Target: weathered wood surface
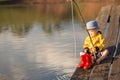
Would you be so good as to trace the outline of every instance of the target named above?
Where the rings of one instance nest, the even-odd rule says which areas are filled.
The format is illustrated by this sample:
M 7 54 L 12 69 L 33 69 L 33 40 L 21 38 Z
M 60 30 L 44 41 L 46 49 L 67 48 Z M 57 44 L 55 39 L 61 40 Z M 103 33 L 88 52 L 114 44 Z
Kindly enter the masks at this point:
M 105 43 L 105 47 L 108 48 L 109 52 L 109 54 L 108 58 L 101 63 L 101 64 L 94 66 L 94 68 L 88 72 L 86 73 L 82 73 L 85 72 L 77 68 L 76 69 L 74 73 L 71 78 L 71 80 L 108 80 L 109 68 L 110 67 L 113 54 L 116 48 L 115 46 L 116 44 L 116 40 L 118 35 L 119 19 L 120 9 L 119 11 L 120 7 L 118 6 L 112 6 L 112 9 L 111 6 L 109 6 L 104 8 L 103 8 L 99 14 L 96 20 L 97 20 L 99 24 L 102 31 L 102 32 L 106 31 L 103 29 L 105 29 L 107 21 L 108 21 L 109 16 L 111 16 L 110 19 L 110 23 L 106 35 Z M 111 79 L 111 80 L 115 79 L 113 80 L 119 80 L 120 78 L 119 76 L 120 74 L 120 67 L 119 69 L 120 64 L 119 63 L 118 65 L 120 56 L 116 57 L 119 59 L 116 60 L 115 58 L 115 62 L 113 64 L 113 69 L 110 77 Z M 116 75 L 115 76 L 116 72 L 116 66 L 118 66 L 117 69 L 117 74 L 119 73 L 119 75 Z M 118 50 L 120 50 L 120 46 L 119 45 Z M 117 78 L 114 77 L 117 76 Z
M 85 70 L 81 68 L 79 68 L 77 67 L 73 75 L 70 80 L 88 80 L 89 78 L 90 70 Z
M 106 23 L 110 21 L 111 20 L 107 20 L 111 17 L 112 6 L 105 6 L 107 7 L 103 7 L 99 13 L 96 19 L 97 23 L 98 21 L 98 25 L 99 25 L 102 32 L 103 34 L 104 32 L 104 30 L 106 26 Z
M 110 77 L 110 79 L 108 80 L 120 80 L 120 43 L 119 45 L 118 49 L 119 48 L 117 52 L 117 57 L 116 55 L 114 62 L 113 60 L 112 71 Z M 120 42 L 120 41 L 119 40 L 119 42 Z
M 110 80 L 120 80 L 120 40 L 119 38 L 119 43 L 117 52 L 114 62 L 113 60 L 112 71 L 110 76 Z M 120 19 L 120 6 L 117 7 L 117 8 L 119 19 Z M 119 21 L 119 28 L 120 26 L 120 20 Z M 120 35 L 119 34 L 119 36 L 120 36 Z
M 116 45 L 116 41 L 118 33 L 118 29 L 119 25 L 118 27 L 119 20 L 118 11 L 116 6 L 114 6 L 112 10 L 111 17 L 110 26 L 109 26 L 106 38 L 105 43 L 105 47 L 108 48 L 109 52 L 109 54 L 108 59 L 104 60 L 103 63 L 100 64 L 95 66 L 95 68 L 91 76 L 91 80 L 108 80 L 109 69 L 111 62 L 113 54 L 116 48 L 115 45 Z

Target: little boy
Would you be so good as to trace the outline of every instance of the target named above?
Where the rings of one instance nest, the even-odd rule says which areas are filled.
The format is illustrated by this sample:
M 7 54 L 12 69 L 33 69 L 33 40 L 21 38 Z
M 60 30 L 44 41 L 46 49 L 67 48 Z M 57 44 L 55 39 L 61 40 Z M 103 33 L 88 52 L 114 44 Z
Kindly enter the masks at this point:
M 86 27 L 87 25 L 87 29 L 90 35 L 90 38 L 89 36 L 87 37 L 86 38 L 83 46 L 85 50 L 87 48 L 88 48 L 91 55 L 92 54 L 93 55 L 94 54 L 97 56 L 94 56 L 94 61 L 95 59 L 97 64 L 98 64 L 107 57 L 108 53 L 108 50 L 104 48 L 104 40 L 105 40 L 103 35 L 99 30 L 98 32 L 99 28 L 98 23 L 94 20 L 95 21 L 91 21 L 87 22 Z M 80 56 L 84 55 L 84 52 L 80 52 Z M 91 36 L 91 41 L 90 39 Z

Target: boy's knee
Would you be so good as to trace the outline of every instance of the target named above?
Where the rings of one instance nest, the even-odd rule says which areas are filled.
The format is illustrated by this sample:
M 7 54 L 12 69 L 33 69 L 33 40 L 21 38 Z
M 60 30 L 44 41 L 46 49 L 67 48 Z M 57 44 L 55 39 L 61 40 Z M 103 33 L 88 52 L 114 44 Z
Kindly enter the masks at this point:
M 105 49 L 105 50 L 104 54 L 108 55 L 109 52 L 108 49 Z
M 108 52 L 108 49 L 105 49 L 106 52 Z
M 103 53 L 102 56 L 107 56 L 109 52 L 108 49 L 106 49 L 101 53 Z

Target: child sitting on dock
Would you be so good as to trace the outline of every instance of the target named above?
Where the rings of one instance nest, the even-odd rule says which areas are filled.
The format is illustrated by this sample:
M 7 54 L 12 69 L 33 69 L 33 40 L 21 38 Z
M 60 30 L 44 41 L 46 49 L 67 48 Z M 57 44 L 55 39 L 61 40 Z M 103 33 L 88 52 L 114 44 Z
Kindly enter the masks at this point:
M 91 21 L 87 22 L 86 27 L 87 25 L 87 30 L 90 36 L 86 37 L 83 47 L 84 47 L 84 50 L 86 50 L 86 47 L 89 51 L 87 53 L 89 52 L 93 57 L 92 56 L 92 63 L 95 63 L 93 61 L 96 61 L 97 64 L 101 64 L 99 63 L 106 58 L 108 54 L 108 50 L 104 48 L 104 39 L 105 41 L 103 34 L 102 34 L 100 30 L 99 32 L 99 27 L 97 21 L 93 20 L 95 21 Z M 78 67 L 89 68 L 90 68 L 91 64 L 91 61 L 87 62 L 83 59 L 83 63 L 81 59 L 81 62 Z M 86 52 L 84 51 L 82 52 L 80 52 L 80 55 L 82 59 L 82 56 L 86 54 Z M 89 60 L 91 59 L 89 58 L 88 58 Z M 87 66 L 84 65 L 87 64 Z M 89 67 L 88 65 L 89 62 Z M 91 36 L 91 40 L 90 38 Z

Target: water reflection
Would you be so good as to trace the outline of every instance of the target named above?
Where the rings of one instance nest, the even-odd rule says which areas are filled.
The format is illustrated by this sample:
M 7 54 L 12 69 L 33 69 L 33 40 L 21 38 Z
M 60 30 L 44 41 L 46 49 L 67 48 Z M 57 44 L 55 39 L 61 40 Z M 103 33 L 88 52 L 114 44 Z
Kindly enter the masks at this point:
M 22 7 L 4 7 L 2 6 L 0 10 L 1 10 L 0 17 L 0 32 L 1 30 L 0 37 L 0 65 L 1 63 L 0 74 L 1 72 L 0 78 L 12 80 L 49 80 L 56 79 L 56 76 L 65 73 L 74 71 L 70 68 L 73 68 L 75 64 L 73 58 L 73 46 L 72 48 L 73 42 L 72 29 L 71 25 L 68 25 L 71 23 L 66 22 L 66 20 L 62 17 L 58 17 L 58 15 L 63 15 L 63 13 L 57 14 L 58 13 L 50 14 L 46 10 L 44 14 L 38 10 L 34 10 L 37 9 L 34 7 L 30 9 L 28 6 L 24 8 Z
M 7 7 L 1 6 L 0 13 L 1 11 L 0 16 L 0 31 L 5 30 L 3 29 L 8 29 L 12 31 L 15 35 L 17 35 L 21 36 L 26 34 L 30 31 L 31 27 L 32 24 L 37 22 L 41 24 L 42 26 L 43 31 L 44 31 L 49 34 L 53 33 L 52 32 L 51 30 L 53 26 L 54 27 L 57 29 L 61 28 L 58 26 L 61 24 L 60 21 L 65 19 L 69 19 L 70 16 L 66 16 L 66 15 L 70 15 L 72 13 L 69 13 L 70 9 L 69 10 L 69 5 L 65 5 L 61 4 L 59 5 L 48 5 L 50 6 L 44 5 L 28 6 L 18 6 L 16 7 L 12 6 L 14 7 L 9 6 Z M 55 9 L 59 9 L 59 11 L 58 11 Z M 64 8 L 65 7 L 67 8 Z
M 75 64 L 73 56 L 74 56 L 73 51 L 73 37 L 71 31 L 72 31 L 72 27 L 70 28 L 69 26 L 71 25 L 64 25 L 67 26 L 60 31 L 62 32 L 53 31 L 55 32 L 54 34 L 50 36 L 46 36 L 42 30 L 41 25 L 37 24 L 33 24 L 32 28 L 28 36 L 23 38 L 20 38 L 12 35 L 10 31 L 5 31 L 1 33 L 0 38 L 0 52 L 1 58 L 0 63 L 1 65 L 0 72 L 9 78 L 9 80 L 23 80 L 21 79 L 30 80 L 49 80 L 56 79 L 56 76 L 59 75 L 66 73 L 70 73 L 73 72 L 73 69 Z M 81 32 L 84 33 L 84 30 Z M 7 59 L 5 58 L 6 56 L 7 58 Z

